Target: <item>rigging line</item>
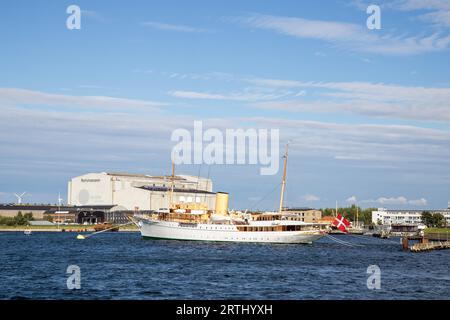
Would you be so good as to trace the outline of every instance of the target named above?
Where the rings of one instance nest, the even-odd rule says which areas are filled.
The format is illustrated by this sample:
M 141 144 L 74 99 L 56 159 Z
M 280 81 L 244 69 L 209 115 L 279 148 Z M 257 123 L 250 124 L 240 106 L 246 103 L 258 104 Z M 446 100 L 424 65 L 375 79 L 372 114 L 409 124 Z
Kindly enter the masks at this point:
M 364 247 L 365 246 L 361 244 L 357 244 L 341 240 L 329 235 L 325 235 L 327 236 L 333 240 L 337 242 L 345 245 L 354 246 Z
M 366 245 L 354 243 L 350 242 L 335 238 L 337 240 L 342 242 L 343 243 L 347 243 L 354 246 L 364 247 Z
M 200 179 L 201 170 L 202 166 L 202 164 L 200 164 L 197 178 L 197 183 L 196 190 L 198 191 Z
M 253 209 L 258 205 L 277 189 L 281 184 L 282 183 L 278 183 L 275 187 L 274 189 L 273 189 L 265 195 L 253 205 L 248 209 L 251 210 Z
M 207 178 L 205 191 L 206 191 L 208 191 L 208 188 L 210 176 L 210 172 L 211 166 L 208 166 L 208 169 Z M 205 192 L 204 196 L 204 201 L 206 204 L 206 200 L 207 196 L 206 192 Z
M 355 247 L 354 246 L 345 242 L 343 242 L 332 237 L 328 235 L 325 235 L 325 237 L 327 237 L 331 239 L 333 241 L 339 244 L 351 247 Z
M 381 238 L 376 238 L 372 236 L 365 235 L 361 235 L 355 236 L 357 235 L 350 235 L 349 233 L 349 236 L 355 237 L 359 237 L 363 236 L 367 239 L 371 239 L 376 241 L 381 240 L 379 239 Z M 393 243 L 398 244 L 398 242 L 386 239 L 381 239 L 382 240 L 386 241 L 384 242 L 389 242 Z
M 337 240 L 337 239 L 330 237 L 329 237 L 331 240 L 339 244 L 350 247 L 356 247 L 355 245 L 345 242 Z

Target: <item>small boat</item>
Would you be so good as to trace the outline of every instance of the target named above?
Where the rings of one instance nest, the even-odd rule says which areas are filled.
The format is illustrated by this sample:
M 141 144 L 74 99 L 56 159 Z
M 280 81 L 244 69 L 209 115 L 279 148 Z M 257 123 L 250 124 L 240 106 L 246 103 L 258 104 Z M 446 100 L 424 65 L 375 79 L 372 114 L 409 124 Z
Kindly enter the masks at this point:
M 360 226 L 354 226 L 356 227 L 351 226 L 353 227 L 349 228 L 349 233 L 355 235 L 364 235 L 364 234 L 366 231 L 367 230 Z
M 31 235 L 32 233 L 31 229 L 28 229 L 24 230 L 24 235 Z

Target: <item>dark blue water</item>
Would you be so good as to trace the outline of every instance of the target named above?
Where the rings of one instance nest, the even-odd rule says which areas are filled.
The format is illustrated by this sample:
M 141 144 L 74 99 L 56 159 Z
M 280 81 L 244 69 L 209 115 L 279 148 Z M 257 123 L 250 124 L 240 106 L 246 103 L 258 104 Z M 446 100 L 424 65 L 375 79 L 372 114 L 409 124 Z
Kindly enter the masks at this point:
M 21 298 L 42 299 L 450 299 L 450 250 L 416 253 L 403 252 L 399 241 L 385 240 L 362 236 L 339 236 L 339 239 L 365 245 L 362 247 L 348 247 L 325 238 L 311 245 L 230 244 L 154 240 L 143 240 L 138 233 L 102 233 L 85 240 L 76 240 L 74 233 L 35 233 L 28 237 L 21 233 L 0 233 L 0 299 L 17 299 Z M 68 290 L 66 284 L 67 277 L 66 270 L 69 265 L 78 265 L 81 270 L 81 290 Z M 381 290 L 371 290 L 366 287 L 368 265 L 378 265 L 381 270 Z

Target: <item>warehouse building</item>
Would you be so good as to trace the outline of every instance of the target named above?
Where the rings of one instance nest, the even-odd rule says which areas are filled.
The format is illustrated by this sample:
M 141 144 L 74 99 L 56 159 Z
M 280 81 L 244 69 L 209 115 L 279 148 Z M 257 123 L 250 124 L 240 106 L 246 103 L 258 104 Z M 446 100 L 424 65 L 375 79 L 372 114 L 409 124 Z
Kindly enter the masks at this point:
M 116 173 L 103 173 L 91 173 L 73 178 L 68 182 L 68 204 L 74 206 L 82 206 L 109 205 L 114 206 L 114 210 L 122 211 L 137 210 L 141 211 L 156 210 L 161 210 L 169 208 L 170 203 L 203 203 L 211 210 L 215 208 L 215 194 L 212 190 L 212 180 L 200 177 L 185 175 L 165 176 L 154 176 L 138 174 Z

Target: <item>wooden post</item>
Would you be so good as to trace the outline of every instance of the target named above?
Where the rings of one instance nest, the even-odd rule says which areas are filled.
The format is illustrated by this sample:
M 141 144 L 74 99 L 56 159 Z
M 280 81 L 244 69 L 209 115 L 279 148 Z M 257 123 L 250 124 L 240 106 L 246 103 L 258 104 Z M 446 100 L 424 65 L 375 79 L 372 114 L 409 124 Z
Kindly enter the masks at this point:
M 402 244 L 403 250 L 408 250 L 409 248 L 409 243 L 407 235 L 406 237 L 405 235 L 402 239 Z

